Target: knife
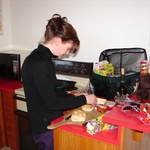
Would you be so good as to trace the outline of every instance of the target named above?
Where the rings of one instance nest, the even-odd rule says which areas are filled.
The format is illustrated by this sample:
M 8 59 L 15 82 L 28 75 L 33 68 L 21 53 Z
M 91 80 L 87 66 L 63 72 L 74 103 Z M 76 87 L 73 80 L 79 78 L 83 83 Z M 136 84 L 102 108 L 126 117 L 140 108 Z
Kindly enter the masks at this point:
M 69 115 L 69 116 L 65 118 L 65 120 L 69 120 L 70 119 L 72 115 Z

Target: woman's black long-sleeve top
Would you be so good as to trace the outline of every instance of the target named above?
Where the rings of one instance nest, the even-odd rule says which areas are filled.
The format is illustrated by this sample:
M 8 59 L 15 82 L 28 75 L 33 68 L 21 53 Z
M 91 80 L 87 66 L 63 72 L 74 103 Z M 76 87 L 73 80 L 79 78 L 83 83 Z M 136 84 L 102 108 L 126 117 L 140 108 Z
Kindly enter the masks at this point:
M 62 116 L 62 111 L 65 110 L 75 108 L 80 106 L 86 103 L 86 99 L 84 95 L 75 97 L 75 96 L 68 94 L 65 92 L 61 91 L 56 88 L 56 80 L 57 82 L 54 65 L 52 61 L 52 58 L 56 58 L 58 56 L 53 55 L 50 50 L 46 47 L 40 44 L 37 49 L 31 52 L 32 53 L 28 56 L 27 56 L 23 64 L 22 69 L 22 78 L 25 94 L 27 105 L 30 122 L 31 126 L 32 132 L 36 134 L 40 134 L 48 131 L 47 127 L 50 123 L 52 121 L 61 116 Z

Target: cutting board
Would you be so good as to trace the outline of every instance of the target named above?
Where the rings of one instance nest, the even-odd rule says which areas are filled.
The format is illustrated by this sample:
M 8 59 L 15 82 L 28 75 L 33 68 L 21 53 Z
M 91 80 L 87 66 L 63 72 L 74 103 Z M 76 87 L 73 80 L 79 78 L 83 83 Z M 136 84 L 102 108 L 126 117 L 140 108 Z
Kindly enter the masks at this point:
M 100 116 L 104 114 L 105 113 L 101 113 L 97 111 L 94 109 L 90 112 L 84 111 L 86 114 L 86 120 L 82 122 L 73 122 L 71 119 L 71 117 L 72 113 L 75 109 L 74 110 L 64 115 L 64 119 L 61 121 L 55 124 L 53 124 L 46 127 L 49 129 L 55 129 L 61 126 L 68 124 L 84 125 L 85 125 L 85 123 Z M 80 107 L 76 109 L 79 109 L 77 110 L 82 110 L 82 108 Z

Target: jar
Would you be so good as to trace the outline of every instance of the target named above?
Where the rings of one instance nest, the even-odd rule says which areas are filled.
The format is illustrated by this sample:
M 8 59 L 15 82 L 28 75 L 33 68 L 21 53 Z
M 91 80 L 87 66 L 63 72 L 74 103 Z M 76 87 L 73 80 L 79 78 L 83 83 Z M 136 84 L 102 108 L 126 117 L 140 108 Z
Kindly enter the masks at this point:
M 145 61 L 141 61 L 141 66 L 140 75 L 143 76 L 148 74 L 149 61 L 147 60 L 143 60 Z
M 150 76 L 150 61 L 148 64 L 148 73 Z

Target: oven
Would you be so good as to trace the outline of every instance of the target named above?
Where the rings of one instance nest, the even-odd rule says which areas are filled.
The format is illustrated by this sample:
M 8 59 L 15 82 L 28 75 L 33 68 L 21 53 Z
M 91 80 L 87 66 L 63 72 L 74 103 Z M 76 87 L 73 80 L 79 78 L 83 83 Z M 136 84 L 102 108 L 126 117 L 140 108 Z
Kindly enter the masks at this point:
M 87 91 L 87 90 L 89 87 L 90 79 L 93 69 L 93 63 L 91 62 L 84 62 L 76 61 L 62 60 L 54 59 L 53 62 L 55 66 L 57 79 L 57 88 L 70 92 L 68 91 L 75 91 L 80 92 Z M 25 100 L 24 89 L 22 88 L 20 88 L 15 90 L 17 106 L 17 109 L 22 111 L 27 112 L 26 102 Z

